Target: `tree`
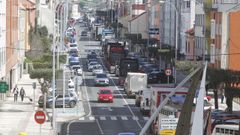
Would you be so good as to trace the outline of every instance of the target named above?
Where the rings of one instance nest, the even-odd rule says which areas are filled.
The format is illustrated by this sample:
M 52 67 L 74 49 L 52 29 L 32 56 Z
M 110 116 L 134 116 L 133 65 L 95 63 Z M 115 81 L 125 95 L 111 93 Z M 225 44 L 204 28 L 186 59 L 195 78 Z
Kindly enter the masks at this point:
M 208 87 L 214 89 L 215 107 L 216 108 L 218 108 L 218 101 L 217 103 L 218 96 L 217 94 L 219 89 L 222 83 L 223 84 L 224 84 L 226 101 L 227 106 L 227 110 L 226 111 L 232 112 L 232 102 L 234 97 L 240 97 L 240 90 L 239 86 L 240 82 L 240 71 L 236 71 L 219 69 L 215 69 L 209 68 L 207 72 L 207 78 L 209 82 Z

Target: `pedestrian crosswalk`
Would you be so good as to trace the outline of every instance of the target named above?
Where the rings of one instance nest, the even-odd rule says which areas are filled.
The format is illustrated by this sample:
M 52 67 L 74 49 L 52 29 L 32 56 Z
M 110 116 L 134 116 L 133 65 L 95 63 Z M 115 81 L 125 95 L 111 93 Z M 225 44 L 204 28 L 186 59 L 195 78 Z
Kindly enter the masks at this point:
M 145 121 L 149 120 L 149 117 L 145 117 L 131 116 L 126 116 L 122 115 L 124 116 L 97 116 L 81 117 L 78 119 L 81 121 L 93 121 L 97 120 L 104 121 L 110 121 L 108 120 L 115 121 L 119 120 L 126 121 L 130 120 L 139 121 Z

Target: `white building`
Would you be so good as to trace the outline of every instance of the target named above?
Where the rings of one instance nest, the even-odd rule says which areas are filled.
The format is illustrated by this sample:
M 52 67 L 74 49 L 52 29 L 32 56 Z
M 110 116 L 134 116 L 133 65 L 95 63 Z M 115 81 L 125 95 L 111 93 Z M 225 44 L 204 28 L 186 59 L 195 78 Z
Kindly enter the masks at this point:
M 0 2 L 0 42 L 1 40 L 0 45 L 0 81 L 2 77 L 6 76 L 6 49 L 6 0 L 4 0 Z
M 178 36 L 177 40 L 178 48 L 181 54 L 186 54 L 186 37 L 185 32 L 190 29 L 193 28 L 195 19 L 195 1 L 193 0 L 170 0 L 163 3 L 161 3 L 160 16 L 160 30 L 161 44 L 166 45 L 168 45 L 175 49 L 176 45 L 176 36 Z M 176 20 L 177 16 L 178 13 L 178 20 Z M 177 26 L 175 25 L 178 24 Z

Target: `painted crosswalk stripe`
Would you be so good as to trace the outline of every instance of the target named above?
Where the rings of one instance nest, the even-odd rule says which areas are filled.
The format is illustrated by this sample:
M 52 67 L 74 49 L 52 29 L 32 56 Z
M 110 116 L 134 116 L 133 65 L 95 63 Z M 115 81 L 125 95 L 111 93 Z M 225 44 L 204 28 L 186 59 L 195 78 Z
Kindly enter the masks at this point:
M 143 117 L 144 120 L 149 120 L 149 117 Z
M 101 116 L 100 119 L 101 120 L 106 120 L 106 117 Z
M 111 120 L 117 120 L 117 117 L 113 116 L 112 115 Z
M 89 116 L 89 120 L 95 120 L 95 118 L 91 116 L 90 118 Z
M 124 120 L 128 120 L 128 118 L 126 116 L 122 116 L 121 119 Z
M 84 120 L 85 118 L 84 117 L 80 117 L 79 120 Z
M 139 118 L 137 116 L 133 116 L 132 119 L 135 120 L 139 120 Z

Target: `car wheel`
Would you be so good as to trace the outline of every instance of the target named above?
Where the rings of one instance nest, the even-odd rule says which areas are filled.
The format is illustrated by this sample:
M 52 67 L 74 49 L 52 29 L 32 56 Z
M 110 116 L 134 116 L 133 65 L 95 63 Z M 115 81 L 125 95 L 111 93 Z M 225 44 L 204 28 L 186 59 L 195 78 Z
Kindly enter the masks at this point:
M 77 102 L 71 101 L 70 101 L 69 105 L 71 108 L 75 107 L 76 103 Z

